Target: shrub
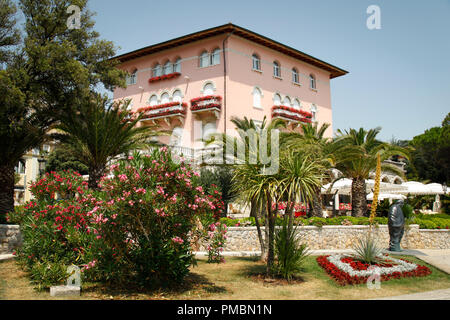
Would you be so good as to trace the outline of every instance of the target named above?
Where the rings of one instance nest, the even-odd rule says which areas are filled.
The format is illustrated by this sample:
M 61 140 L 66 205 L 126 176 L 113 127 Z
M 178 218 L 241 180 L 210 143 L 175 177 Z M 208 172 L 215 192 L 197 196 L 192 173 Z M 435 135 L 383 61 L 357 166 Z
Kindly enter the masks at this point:
M 182 162 L 178 164 L 174 162 L 166 148 L 162 148 L 145 157 L 136 153 L 127 160 L 121 161 L 111 167 L 111 177 L 103 178 L 100 184 L 102 191 L 102 204 L 91 211 L 97 240 L 90 250 L 90 258 L 92 263 L 85 266 L 84 271 L 94 279 L 112 282 L 119 285 L 132 282 L 142 286 L 171 286 L 179 284 L 187 274 L 193 261 L 189 237 L 195 224 L 195 217 L 212 218 L 217 220 L 223 207 L 220 197 L 206 194 L 198 182 L 198 175 Z
M 226 242 L 227 236 L 226 237 L 227 227 L 225 223 L 217 222 L 210 225 L 207 238 L 208 240 L 207 251 L 208 249 L 208 263 L 220 263 L 225 262 L 224 258 L 221 255 L 221 251 L 222 253 Z
M 300 238 L 297 236 L 296 227 L 289 229 L 288 226 L 288 219 L 284 219 L 281 228 L 276 231 L 275 238 L 275 254 L 277 258 L 274 267 L 274 271 L 276 275 L 280 276 L 289 281 L 291 280 L 293 276 L 299 272 L 304 261 L 308 254 L 307 244 L 303 243 L 300 243 Z
M 39 289 L 62 283 L 68 276 L 65 269 L 72 264 L 80 264 L 84 262 L 84 252 L 94 238 L 89 229 L 89 218 L 87 214 L 91 205 L 90 200 L 92 196 L 87 189 L 87 185 L 79 174 L 69 171 L 60 173 L 50 172 L 30 187 L 32 193 L 36 199 L 27 203 L 8 215 L 8 220 L 21 225 L 21 231 L 23 239 L 23 243 L 16 253 L 19 262 L 30 274 L 31 279 Z M 58 195 L 63 196 L 64 199 L 56 200 Z
M 382 253 L 382 249 L 378 245 L 375 238 L 369 233 L 364 238 L 358 239 L 357 243 L 353 249 L 355 250 L 354 257 L 358 260 L 370 264 L 374 264 L 378 261 L 379 257 L 378 256 Z

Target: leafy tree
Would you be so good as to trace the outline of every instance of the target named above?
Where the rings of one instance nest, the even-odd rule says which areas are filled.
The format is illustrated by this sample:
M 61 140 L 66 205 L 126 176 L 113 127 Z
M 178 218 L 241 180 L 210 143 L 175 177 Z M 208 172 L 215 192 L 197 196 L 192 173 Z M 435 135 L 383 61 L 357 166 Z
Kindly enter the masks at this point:
M 217 186 L 221 192 L 222 199 L 225 205 L 225 209 L 224 214 L 227 215 L 228 211 L 228 204 L 233 201 L 236 197 L 236 193 L 232 189 L 232 182 L 233 172 L 228 168 L 218 166 L 212 170 L 204 168 L 201 169 L 200 174 L 200 184 L 206 189 L 212 193 L 212 186 L 213 184 Z
M 4 67 L 0 72 L 0 147 L 2 154 L 0 161 L 0 215 L 13 210 L 14 167 L 25 152 L 42 144 L 46 135 L 61 115 L 65 114 L 90 96 L 90 92 L 102 84 L 108 91 L 117 86 L 125 87 L 125 74 L 116 68 L 117 62 L 111 59 L 115 54 L 115 46 L 110 42 L 99 39 L 99 34 L 93 30 L 92 13 L 87 10 L 87 0 L 48 0 L 42 1 L 20 0 L 18 5 L 25 19 L 24 30 L 24 39 L 16 45 L 18 32 L 15 28 L 15 7 L 11 1 L 2 0 L 0 8 L 0 53 Z M 71 5 L 77 5 L 80 9 L 80 28 L 69 30 L 66 25 L 70 15 L 66 9 Z
M 54 134 L 54 137 L 61 141 L 64 147 L 68 150 L 82 163 L 88 167 L 89 177 L 89 188 L 98 189 L 98 185 L 99 179 L 106 173 L 106 166 L 109 161 L 116 157 L 127 154 L 134 149 L 145 148 L 152 144 L 151 137 L 158 134 L 152 128 L 141 126 L 136 126 L 143 115 L 133 116 L 127 109 L 131 100 L 110 103 L 108 99 L 99 95 L 94 95 L 92 99 L 79 105 L 77 110 L 73 110 L 61 116 L 61 123 L 56 127 L 61 133 Z
M 47 172 L 72 170 L 84 175 L 88 174 L 88 167 L 84 164 L 69 150 L 61 146 L 58 146 L 50 153 L 48 159 L 45 170 Z
M 351 192 L 352 200 L 352 215 L 357 217 L 365 215 L 367 210 L 366 191 L 365 179 L 369 179 L 369 173 L 376 168 L 377 160 L 377 156 L 379 153 L 381 161 L 387 160 L 395 155 L 400 155 L 408 158 L 410 153 L 408 149 L 377 140 L 376 137 L 382 128 L 366 130 L 361 127 L 359 130 L 351 129 L 343 131 L 338 130 L 338 134 L 333 144 L 331 152 L 336 156 L 336 168 L 341 171 L 343 175 L 352 179 L 352 188 Z M 386 163 L 382 163 L 381 169 L 386 172 L 392 172 L 401 176 L 404 175 L 403 171 L 393 165 Z
M 410 146 L 414 148 L 411 154 L 410 164 L 407 168 L 407 174 L 410 179 L 426 180 L 441 183 L 450 183 L 450 112 L 443 121 L 441 127 L 434 127 L 427 130 L 424 133 L 414 137 L 410 142 Z

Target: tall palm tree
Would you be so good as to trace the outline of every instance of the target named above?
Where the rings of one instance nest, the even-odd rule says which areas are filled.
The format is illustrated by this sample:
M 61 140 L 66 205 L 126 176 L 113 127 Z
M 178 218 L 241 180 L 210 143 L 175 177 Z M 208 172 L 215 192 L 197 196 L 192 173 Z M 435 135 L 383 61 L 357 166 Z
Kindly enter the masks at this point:
M 131 150 L 146 148 L 151 144 L 150 137 L 161 134 L 155 131 L 153 127 L 136 126 L 142 116 L 141 114 L 134 115 L 127 110 L 130 101 L 121 101 L 117 103 L 110 103 L 107 98 L 95 94 L 90 101 L 84 101 L 71 112 L 66 113 L 62 118 L 60 124 L 56 127 L 61 133 L 54 134 L 54 137 L 60 140 L 67 149 L 71 150 L 78 159 L 88 167 L 89 173 L 89 188 L 98 189 L 98 181 L 104 175 L 107 163 L 115 157 L 128 154 Z
M 352 179 L 352 186 L 351 190 L 352 202 L 352 216 L 361 216 L 365 215 L 367 211 L 366 190 L 365 179 L 368 179 L 370 172 L 376 168 L 377 156 L 379 154 L 382 161 L 389 159 L 393 156 L 398 155 L 408 158 L 409 149 L 377 140 L 376 137 L 382 128 L 378 128 L 367 130 L 360 128 L 359 130 L 351 129 L 343 131 L 339 130 L 331 148 L 337 159 L 337 163 L 336 168 L 342 172 L 344 176 Z M 402 170 L 391 164 L 382 163 L 381 170 L 391 172 L 403 176 L 404 174 Z
M 330 145 L 332 142 L 332 138 L 325 138 L 324 134 L 331 124 L 325 123 L 319 127 L 317 123 L 305 123 L 301 125 L 301 132 L 291 132 L 286 135 L 283 143 L 286 148 L 290 149 L 294 152 L 307 153 L 310 157 L 310 158 L 321 163 L 322 173 L 322 178 L 330 180 L 332 173 L 331 169 L 335 164 L 335 157 L 331 152 Z M 311 203 L 311 212 L 313 216 L 322 217 L 322 198 L 320 186 L 318 186 L 314 191 Z M 321 182 L 324 184 L 325 180 Z

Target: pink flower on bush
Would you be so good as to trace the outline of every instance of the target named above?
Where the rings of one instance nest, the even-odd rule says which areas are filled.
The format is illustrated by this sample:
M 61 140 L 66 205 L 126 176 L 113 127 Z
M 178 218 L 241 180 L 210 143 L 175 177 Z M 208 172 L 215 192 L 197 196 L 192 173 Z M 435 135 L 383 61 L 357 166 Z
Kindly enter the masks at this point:
M 184 241 L 184 240 L 177 236 L 173 238 L 172 237 L 172 241 L 176 243 L 182 244 Z

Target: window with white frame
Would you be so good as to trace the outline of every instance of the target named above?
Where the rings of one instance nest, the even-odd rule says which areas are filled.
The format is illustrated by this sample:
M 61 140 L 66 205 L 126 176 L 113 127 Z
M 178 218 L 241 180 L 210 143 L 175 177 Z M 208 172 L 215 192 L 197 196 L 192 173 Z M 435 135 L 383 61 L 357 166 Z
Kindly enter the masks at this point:
M 170 102 L 170 95 L 166 92 L 167 93 L 163 93 L 161 96 L 161 104 L 165 104 Z
M 163 73 L 165 75 L 172 73 L 173 71 L 172 63 L 169 61 L 168 61 L 164 64 Z
M 157 95 L 152 95 L 149 100 L 149 104 L 150 106 L 154 106 L 158 104 L 158 99 Z
M 160 64 L 156 64 L 153 68 L 153 73 L 152 71 L 153 77 L 157 77 L 162 75 L 162 69 Z
M 253 70 L 261 71 L 261 62 L 259 56 L 257 54 L 253 54 L 252 57 L 252 66 Z
M 273 102 L 274 100 L 274 105 L 277 106 L 281 105 L 281 96 L 279 94 L 275 94 L 274 97 Z
M 299 82 L 299 74 L 297 69 L 295 68 L 293 68 L 292 71 L 292 82 L 298 84 Z
M 209 64 L 209 55 L 207 51 L 203 51 L 200 56 L 199 61 L 199 66 L 202 67 L 207 67 Z
M 175 61 L 174 65 L 173 66 L 173 70 L 174 72 L 178 72 L 181 73 L 181 58 L 177 58 Z
M 276 77 L 281 77 L 281 69 L 280 64 L 276 61 L 274 61 L 273 64 L 273 70 L 274 74 L 272 74 Z
M 291 105 L 291 99 L 287 96 L 286 96 L 283 101 L 283 105 L 286 106 L 290 107 Z
M 293 103 L 293 107 L 297 110 L 301 110 L 301 108 L 300 101 L 298 99 L 294 99 Z
M 312 115 L 311 120 L 314 121 L 312 122 L 317 121 L 317 106 L 314 104 L 312 104 L 311 107 L 311 113 Z
M 211 59 L 211 63 L 209 64 L 213 65 L 216 65 L 220 64 L 220 50 L 221 49 L 217 48 L 212 52 Z
M 310 88 L 312 89 L 316 89 L 316 79 L 314 75 L 312 74 L 311 73 L 309 77 L 310 79 Z
M 127 85 L 131 85 L 136 84 L 137 80 L 137 70 L 135 70 L 129 75 L 127 75 L 126 79 L 126 83 Z
M 206 96 L 213 95 L 215 90 L 214 85 L 211 83 L 209 82 L 205 84 L 203 88 L 203 95 Z
M 21 174 L 25 174 L 25 168 L 26 170 L 25 161 L 23 160 L 19 160 L 19 161 L 15 168 L 15 173 Z
M 253 106 L 257 108 L 262 108 L 261 101 L 262 93 L 260 89 L 256 87 L 253 90 Z
M 180 102 L 181 104 L 182 100 L 182 94 L 180 90 L 175 90 L 173 94 L 173 99 L 171 99 L 175 102 Z

